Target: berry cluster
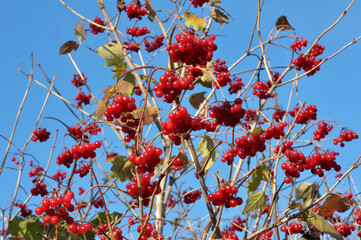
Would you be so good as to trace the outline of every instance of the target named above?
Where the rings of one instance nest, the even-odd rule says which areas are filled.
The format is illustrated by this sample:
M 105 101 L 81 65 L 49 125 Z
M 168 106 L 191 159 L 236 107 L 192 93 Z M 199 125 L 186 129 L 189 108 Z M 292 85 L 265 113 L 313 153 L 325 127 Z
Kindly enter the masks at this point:
M 73 157 L 76 161 L 77 160 L 81 158 L 88 159 L 89 157 L 91 158 L 95 158 L 96 156 L 95 149 L 100 148 L 101 146 L 101 142 L 99 141 L 95 141 L 93 144 L 89 143 L 85 145 L 73 145 L 72 147 Z
M 246 220 L 242 220 L 240 216 L 237 216 L 237 219 L 233 221 L 231 221 L 231 225 L 230 230 L 234 232 L 237 231 L 242 232 L 244 227 L 245 227 L 244 223 L 246 223 Z
M 260 81 L 253 85 L 253 94 L 261 99 L 275 98 L 273 93 L 268 93 L 269 87 L 270 89 L 270 84 L 265 83 L 262 81 Z
M 151 40 L 145 39 L 144 42 L 145 46 L 145 50 L 150 53 L 160 48 L 163 44 L 164 37 L 163 35 L 159 35 L 154 38 L 150 39 Z
M 235 94 L 242 89 L 243 86 L 244 88 L 244 83 L 243 83 L 241 78 L 236 78 L 235 81 L 235 83 L 229 82 L 230 87 L 229 88 L 228 90 L 230 94 Z
M 212 60 L 214 50 L 217 50 L 217 45 L 213 41 L 215 40 L 215 36 L 211 34 L 208 38 L 200 39 L 196 34 L 194 30 L 187 30 L 183 33 L 177 34 L 176 33 L 175 38 L 177 42 L 166 46 L 167 51 L 173 62 L 177 62 L 180 61 L 186 64 L 195 66 L 200 65 L 205 66 L 208 62 Z
M 34 134 L 31 139 L 32 139 L 32 141 L 36 142 L 38 140 L 41 142 L 43 142 L 49 139 L 50 133 L 51 132 L 48 132 L 46 128 L 42 128 L 42 129 L 39 128 L 38 130 L 34 130 L 33 133 Z
M 87 132 L 91 134 L 92 135 L 97 135 L 99 131 L 100 133 L 101 129 L 96 123 L 92 123 L 88 125 L 87 125 L 84 130 L 84 132 Z
M 209 202 L 210 200 L 214 206 L 218 206 L 225 205 L 226 208 L 235 207 L 242 204 L 243 202 L 242 198 L 241 197 L 237 197 L 234 195 L 238 193 L 238 188 L 234 187 L 230 185 L 224 185 L 224 184 L 219 187 L 219 190 L 214 193 L 208 195 Z
M 246 112 L 242 107 L 242 100 L 239 98 L 237 98 L 232 105 L 230 102 L 226 101 L 220 106 L 215 106 L 211 108 L 210 109 L 209 116 L 212 118 L 217 118 L 214 122 L 215 125 L 223 125 L 233 127 L 235 127 L 240 121 L 244 116 Z
M 194 89 L 194 85 L 192 83 L 193 79 L 193 75 L 189 74 L 188 74 L 186 78 L 179 78 L 175 75 L 173 75 L 172 71 L 166 71 L 164 75 L 161 76 L 159 82 L 154 88 L 157 97 L 160 98 L 164 96 L 163 101 L 168 103 L 172 103 L 181 93 L 184 90 L 192 90 Z
M 347 130 L 343 129 L 341 132 L 339 137 L 335 138 L 333 143 L 336 145 L 339 143 L 340 143 L 340 146 L 343 147 L 345 146 L 344 142 L 349 142 L 353 140 L 354 139 L 358 139 L 358 135 L 354 132 L 351 130 Z
M 80 91 L 79 91 L 77 96 L 75 97 L 75 101 L 77 101 L 77 106 L 80 107 L 81 107 L 82 104 L 87 105 L 91 102 L 90 101 L 91 95 L 90 94 L 86 94 Z
M 294 51 L 298 50 L 299 51 L 300 51 L 302 47 L 306 47 L 308 42 L 307 40 L 299 40 L 295 41 L 295 42 L 291 44 L 290 48 Z
M 316 57 L 322 54 L 325 48 L 325 47 L 318 44 L 314 44 L 316 45 L 313 47 L 309 56 L 302 54 L 295 60 L 293 62 L 297 69 L 298 72 L 302 69 L 306 72 L 317 66 L 322 60 L 320 59 L 316 59 Z M 313 70 L 309 73 L 308 72 L 307 76 L 311 76 L 315 74 L 316 72 L 320 70 L 320 66 L 319 66 Z M 300 49 L 304 44 L 305 43 L 297 43 L 297 47 L 296 44 L 293 49 L 295 50 L 296 48 Z M 302 41 L 303 42 L 307 40 Z M 307 41 L 306 44 L 307 46 Z M 292 44 L 291 47 L 292 49 Z
M 99 225 L 97 228 L 96 233 L 100 238 L 100 240 L 104 240 L 109 239 L 105 236 L 103 236 L 103 232 L 104 233 L 108 232 L 108 224 L 102 224 L 104 225 Z M 119 240 L 123 240 L 124 236 L 123 238 L 122 234 L 123 233 L 121 229 L 116 229 L 115 225 L 114 227 L 113 225 L 112 230 L 114 234 L 114 239 Z
M 343 237 L 347 237 L 347 236 L 351 235 L 352 231 L 356 230 L 355 229 L 355 226 L 352 224 L 346 224 L 342 223 L 342 224 L 333 225 L 333 228 L 337 230 Z
M 78 124 L 77 125 L 70 127 L 67 129 L 70 135 L 75 138 L 78 139 L 83 139 L 81 140 L 85 141 L 89 138 L 88 137 L 84 132 L 83 128 Z
M 257 240 L 272 240 L 273 232 L 273 230 L 269 230 L 269 231 L 264 232 L 259 235 L 256 239 Z
M 168 136 L 174 143 L 176 145 L 181 145 L 181 139 L 180 135 L 183 135 L 184 139 L 186 140 L 190 139 L 190 131 L 197 131 L 201 129 L 205 129 L 208 131 L 214 131 L 216 126 L 213 125 L 209 122 L 205 122 L 201 117 L 196 117 L 192 119 L 185 107 L 179 107 L 178 109 L 168 115 L 168 118 L 171 120 L 168 122 L 162 122 L 161 126 L 163 130 L 163 134 Z
M 204 3 L 208 3 L 210 1 L 208 0 L 190 0 L 194 7 L 194 8 L 201 7 L 202 7 Z
M 170 195 L 170 197 L 167 204 L 167 207 L 174 207 L 174 206 L 176 202 L 177 201 L 173 199 L 173 195 Z
M 23 203 L 15 203 L 14 205 L 15 207 L 19 207 L 20 209 L 20 214 L 21 212 L 20 216 L 24 218 L 28 217 L 32 212 L 32 210 L 28 209 L 26 209 L 26 205 L 25 203 L 21 204 Z
M 222 234 L 223 239 L 226 239 L 239 240 L 238 236 L 236 235 L 234 231 L 230 230 L 224 230 L 223 229 Z
M 324 122 L 320 122 L 322 123 L 319 123 L 317 129 L 313 132 L 314 136 L 313 138 L 315 141 L 319 141 L 324 138 L 325 138 L 326 135 L 333 129 L 333 125 L 328 125 L 328 124 Z
M 104 32 L 104 28 L 97 26 L 91 23 L 89 23 L 89 25 L 91 29 L 91 33 L 95 34 L 95 35 L 99 33 L 99 32 L 102 33 Z M 105 24 L 103 20 L 101 20 L 98 16 L 92 21 L 94 22 L 98 24 L 98 25 L 105 26 Z
M 146 240 L 152 236 L 153 228 L 152 224 L 149 222 L 147 222 L 147 223 L 144 229 L 143 228 L 143 233 L 141 235 L 139 239 L 142 240 Z M 142 230 L 142 226 L 140 224 L 137 229 L 137 230 L 139 234 Z M 157 234 L 158 236 L 158 233 Z
M 52 175 L 52 178 L 59 183 L 62 184 L 64 179 L 66 178 L 66 172 L 60 172 L 58 169 L 56 173 Z
M 77 188 L 79 189 L 78 195 L 82 195 L 85 191 L 82 187 Z
M 12 157 L 11 160 L 13 163 L 14 161 L 16 165 L 19 165 L 20 162 L 18 160 L 17 161 L 15 157 Z M 30 162 L 31 167 L 32 165 L 32 163 Z
M 183 195 L 184 197 L 183 202 L 187 204 L 190 204 L 195 202 L 195 201 L 200 199 L 202 194 L 202 191 L 193 191 L 188 193 L 185 191 L 183 191 Z
M 32 195 L 36 196 L 41 195 L 43 197 L 47 195 L 48 193 L 47 188 L 46 190 L 47 186 L 45 183 L 37 182 L 36 181 L 35 187 L 31 188 L 31 190 L 30 191 Z
M 141 177 L 140 181 L 141 185 L 141 192 L 143 200 L 143 206 L 148 206 L 150 201 L 149 196 L 150 198 L 156 188 L 157 182 L 158 181 L 154 181 L 153 183 L 150 182 L 151 178 L 151 174 L 146 174 L 142 176 Z M 126 185 L 127 191 L 127 193 L 131 195 L 131 197 L 137 201 L 138 201 L 139 194 L 137 180 L 136 176 L 132 178 L 133 183 L 129 183 Z M 155 194 L 159 194 L 161 192 L 161 188 L 159 186 Z
M 142 174 L 147 172 L 152 173 L 154 172 L 154 168 L 161 162 L 160 156 L 162 153 L 162 149 L 158 148 L 154 148 L 153 146 L 149 146 L 144 153 L 143 153 L 138 156 L 137 156 L 133 154 L 129 156 L 129 161 L 133 163 L 137 168 L 137 172 L 138 174 Z
M 237 149 L 239 149 L 238 154 L 238 156 L 242 159 L 246 158 L 247 156 L 251 156 L 251 157 L 255 156 L 257 152 L 263 152 L 266 148 L 265 143 L 266 139 L 264 137 L 257 135 L 259 134 L 254 134 L 249 138 L 249 140 L 247 136 L 243 136 L 240 138 L 236 138 L 235 141 Z
M 172 169 L 175 171 L 179 171 L 181 170 L 183 166 L 183 162 L 181 158 L 177 158 L 176 161 L 175 159 L 172 165 Z
M 150 32 L 147 27 L 140 27 L 142 28 L 134 27 L 130 27 L 132 28 L 127 28 L 126 33 L 132 36 L 137 37 L 142 36 L 146 34 L 150 33 Z
M 285 114 L 287 112 L 284 110 L 277 110 L 273 113 L 272 117 L 276 122 L 280 122 Z
M 104 113 L 105 118 L 106 116 L 107 121 L 113 121 L 114 118 L 120 118 L 123 113 L 128 113 L 133 111 L 136 110 L 135 99 L 131 97 L 125 96 L 118 96 L 114 98 L 113 104 L 109 104 L 107 107 L 105 112 Z
M 82 72 L 80 76 L 80 74 L 74 74 L 73 76 L 73 80 L 72 78 L 71 82 L 75 87 L 79 87 L 84 86 L 87 79 L 83 73 Z
M 223 60 L 222 62 L 220 59 L 216 59 L 216 63 L 214 65 L 214 69 L 213 74 L 217 75 L 216 76 L 216 80 L 214 82 L 215 87 L 218 89 L 225 86 L 229 83 L 231 83 L 230 74 L 230 73 L 227 66 L 225 66 L 226 62 Z
M 128 135 L 124 136 L 124 141 L 129 143 L 131 140 L 135 140 L 136 134 L 136 130 L 140 123 L 141 122 L 137 119 L 134 119 L 132 114 L 128 113 L 127 115 L 122 115 L 120 119 L 123 124 L 122 125 L 122 132 Z
M 103 208 L 104 207 L 104 203 L 102 199 L 103 198 L 99 198 L 95 200 L 93 204 L 94 207 L 97 208 Z
M 138 43 L 133 42 L 133 43 L 124 42 L 123 45 L 124 43 L 124 48 L 127 50 L 131 51 L 138 52 L 140 48 L 140 44 Z
M 234 161 L 234 158 L 237 156 L 238 150 L 236 147 L 232 147 L 234 148 L 230 148 L 227 152 L 225 152 L 221 159 L 222 162 L 227 162 L 228 165 L 232 165 Z
M 72 164 L 74 159 L 72 150 L 66 149 L 62 154 L 57 156 L 57 161 L 55 162 L 59 165 L 63 165 L 67 167 L 68 168 L 69 168 L 71 164 Z
M 285 122 L 283 122 L 278 125 L 270 126 L 270 127 L 265 129 L 263 134 L 261 136 L 265 138 L 267 140 L 269 140 L 273 138 L 275 139 L 279 139 L 284 136 L 284 129 L 288 124 Z
M 43 167 L 39 166 L 35 166 L 34 170 L 33 171 L 29 171 L 28 174 L 29 178 L 34 177 L 40 177 L 42 175 L 42 171 L 44 171 Z
M 76 174 L 80 174 L 79 175 L 81 178 L 85 176 L 89 173 L 90 167 L 90 165 L 88 164 L 83 164 L 85 165 L 81 165 L 81 167 L 77 169 L 75 169 L 74 173 Z
M 148 14 L 147 13 L 146 9 L 140 7 L 137 3 L 133 3 L 126 6 L 125 10 L 129 19 L 138 18 L 136 19 L 141 20 L 143 15 L 144 16 Z
M 308 105 L 310 106 L 306 106 L 298 115 L 295 121 L 295 123 L 300 124 L 306 124 L 311 120 L 316 120 L 317 118 L 317 109 L 315 105 Z M 292 117 L 296 117 L 297 114 L 299 110 L 300 109 L 298 105 L 294 108 L 294 110 L 289 111 L 289 113 Z
M 138 84 L 134 85 L 134 94 L 138 96 L 140 96 L 142 93 L 140 88 Z
M 291 223 L 287 226 L 283 226 L 279 229 L 283 232 L 285 232 L 285 233 L 290 235 L 295 234 L 301 233 L 303 229 L 303 225 L 298 223 L 299 224 L 295 223 Z
M 280 150 L 281 148 L 281 152 L 284 154 L 287 149 L 292 150 L 294 149 L 292 147 L 293 143 L 292 141 L 288 141 L 290 142 L 285 142 L 282 147 L 282 150 L 281 147 L 278 145 L 277 144 L 274 151 L 275 155 L 276 153 L 277 155 Z

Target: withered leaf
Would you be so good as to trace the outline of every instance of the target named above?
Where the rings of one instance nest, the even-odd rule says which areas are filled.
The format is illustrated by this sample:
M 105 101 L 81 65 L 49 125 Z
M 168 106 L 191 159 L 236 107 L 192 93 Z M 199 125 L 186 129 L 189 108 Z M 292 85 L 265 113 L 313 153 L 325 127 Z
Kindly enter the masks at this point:
M 282 16 L 278 18 L 276 22 L 276 28 L 281 31 L 288 30 L 295 30 L 289 23 L 286 16 Z
M 125 4 L 124 0 L 117 0 L 117 8 L 120 13 L 126 8 L 126 4 Z
M 59 51 L 59 54 L 67 54 L 74 50 L 75 52 L 78 49 L 79 45 L 77 42 L 73 41 L 68 41 L 62 45 Z
M 189 101 L 193 108 L 198 109 L 199 109 L 200 104 L 204 101 L 205 98 L 204 95 L 206 92 L 201 92 L 193 94 L 189 97 Z
M 158 113 L 157 108 L 153 107 L 149 107 L 144 110 L 143 120 L 143 124 L 145 125 L 152 124 L 150 123 L 154 122 L 154 117 L 156 117 Z M 143 112 L 143 107 L 139 107 L 132 113 L 134 117 L 134 118 L 139 119 L 141 116 L 142 110 Z
M 153 8 L 149 0 L 145 0 L 145 7 L 148 12 L 148 18 L 152 23 L 156 15 L 156 13 Z
M 351 206 L 350 201 L 348 198 L 338 194 L 331 194 L 324 202 L 321 206 L 318 211 L 318 214 L 324 217 L 332 217 L 333 213 L 336 211 L 340 212 L 344 212 L 348 210 L 350 207 Z
M 75 34 L 76 38 L 80 41 L 84 41 L 87 35 L 87 31 L 85 30 L 83 26 L 84 22 L 83 21 L 78 23 L 75 26 L 74 31 L 75 29 Z

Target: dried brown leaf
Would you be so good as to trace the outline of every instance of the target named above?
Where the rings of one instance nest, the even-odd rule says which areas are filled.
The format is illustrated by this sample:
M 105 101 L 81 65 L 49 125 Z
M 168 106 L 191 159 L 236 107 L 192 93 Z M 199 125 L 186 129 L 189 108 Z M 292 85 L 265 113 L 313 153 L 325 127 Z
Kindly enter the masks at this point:
M 317 213 L 322 216 L 325 217 L 332 217 L 332 216 L 335 211 L 339 212 L 343 212 L 347 211 L 350 207 L 351 206 L 350 201 L 348 198 L 338 194 L 331 194 L 324 202 L 319 209 Z
M 59 54 L 67 54 L 74 50 L 75 52 L 79 46 L 79 44 L 77 42 L 73 41 L 68 41 L 62 45 L 59 51 Z

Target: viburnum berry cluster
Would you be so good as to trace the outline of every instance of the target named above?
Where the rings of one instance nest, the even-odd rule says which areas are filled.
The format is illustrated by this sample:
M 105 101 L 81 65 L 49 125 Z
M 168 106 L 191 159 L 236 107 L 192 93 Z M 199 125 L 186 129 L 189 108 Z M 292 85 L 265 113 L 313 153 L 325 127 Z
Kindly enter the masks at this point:
M 253 94 L 261 99 L 275 98 L 273 93 L 268 93 L 270 86 L 270 85 L 262 81 L 258 81 L 257 83 L 253 85 Z
M 273 232 L 272 228 L 271 230 L 261 233 L 257 238 L 257 240 L 272 240 Z M 255 229 L 254 229 L 255 231 L 257 230 Z
M 178 109 L 168 115 L 168 118 L 171 120 L 168 122 L 162 122 L 161 126 L 163 130 L 163 134 L 168 136 L 174 143 L 176 145 L 181 145 L 181 135 L 186 140 L 190 139 L 190 131 L 197 131 L 201 129 L 205 129 L 208 131 L 214 131 L 216 126 L 215 126 L 209 122 L 204 121 L 201 117 L 192 118 L 185 107 L 179 107 Z
M 133 3 L 126 6 L 125 11 L 126 12 L 129 19 L 137 18 L 138 20 L 142 20 L 142 16 L 144 16 L 148 14 L 146 9 L 140 7 L 137 3 Z
M 294 222 L 291 223 L 287 226 L 281 226 L 280 230 L 282 231 L 280 232 L 284 232 L 289 235 L 301 233 L 303 229 L 303 225 L 299 223 L 292 223 Z
M 92 123 L 88 124 L 84 129 L 84 132 L 87 132 L 92 135 L 97 135 L 99 131 L 100 133 L 101 129 L 96 123 Z
M 234 232 L 237 231 L 242 232 L 244 227 L 245 227 L 246 220 L 242 220 L 241 217 L 242 216 L 237 216 L 236 220 L 231 221 L 231 225 L 229 229 L 229 230 Z
M 209 117 L 217 119 L 211 124 L 218 125 L 222 125 L 226 126 L 235 127 L 245 115 L 246 111 L 242 108 L 242 101 L 240 98 L 236 98 L 233 103 L 226 101 L 220 106 L 214 106 L 210 108 Z
M 180 171 L 183 167 L 183 162 L 181 158 L 177 158 L 176 161 L 175 159 L 172 165 L 172 169 L 175 171 Z
M 228 165 L 232 165 L 234 161 L 234 159 L 237 155 L 239 150 L 235 147 L 230 148 L 227 152 L 225 152 L 221 159 L 222 162 L 227 162 Z
M 222 231 L 222 235 L 223 239 L 226 239 L 239 240 L 238 236 L 236 235 L 234 231 L 227 229 L 226 229 Z
M 144 153 L 142 153 L 138 156 L 132 153 L 129 157 L 129 161 L 133 163 L 136 167 L 137 171 L 138 174 L 142 174 L 147 172 L 152 173 L 154 172 L 155 168 L 161 161 L 160 157 L 162 153 L 163 152 L 161 148 L 154 148 L 153 146 L 149 146 Z
M 230 94 L 235 94 L 239 92 L 244 86 L 244 83 L 243 83 L 241 78 L 236 78 L 234 83 L 230 82 L 229 83 L 230 86 L 228 90 Z
M 31 194 L 35 196 L 41 195 L 42 197 L 48 194 L 47 187 L 47 186 L 44 182 L 43 184 L 43 180 L 39 178 L 43 175 L 43 173 L 44 169 L 40 166 L 35 166 L 33 171 L 29 171 L 28 173 L 29 177 L 30 178 L 34 177 L 32 181 L 32 183 L 36 183 L 34 187 L 30 189 Z
M 208 0 L 190 0 L 194 7 L 194 8 L 201 7 L 202 7 L 204 3 L 208 3 L 210 1 Z
M 280 122 L 285 114 L 286 114 L 286 111 L 284 110 L 278 110 L 280 109 L 276 110 L 275 111 L 272 116 L 273 120 L 277 121 L 275 122 Z
M 145 35 L 149 33 L 150 33 L 150 32 L 147 27 L 140 27 L 142 28 L 134 27 L 130 27 L 132 28 L 127 28 L 126 33 L 134 37 L 137 37 Z
M 85 135 L 85 132 L 82 127 L 78 124 L 77 124 L 74 126 L 70 127 L 67 129 L 70 135 L 71 136 L 79 140 L 81 139 L 83 141 L 88 141 L 88 137 L 86 133 Z
M 168 103 L 172 103 L 181 93 L 184 90 L 192 90 L 194 89 L 194 85 L 192 83 L 193 79 L 193 75 L 189 74 L 184 78 L 180 78 L 173 74 L 172 71 L 166 71 L 160 78 L 158 84 L 154 86 L 154 90 L 156 94 L 157 97 L 160 98 L 164 96 L 163 101 Z
M 306 124 L 311 120 L 316 120 L 317 118 L 317 109 L 315 105 L 311 105 L 307 106 L 297 115 L 298 111 L 299 113 L 300 108 L 297 103 L 297 105 L 294 109 L 294 110 L 289 111 L 289 114 L 293 117 L 297 117 L 295 121 L 295 123 L 300 124 Z
M 88 159 L 89 157 L 91 158 L 95 158 L 96 156 L 95 150 L 98 148 L 100 148 L 102 144 L 101 143 L 100 141 L 95 141 L 94 143 L 90 143 L 83 145 L 73 145 L 72 148 L 73 157 L 76 161 L 77 160 L 81 158 Z
M 309 56 L 302 54 L 296 59 L 292 62 L 296 67 L 298 72 L 302 69 L 306 72 L 310 71 L 313 68 L 320 64 L 322 60 L 320 59 L 316 59 L 316 57 L 322 54 L 325 48 L 325 47 L 318 44 L 315 44 L 313 47 Z M 307 40 L 302 40 L 304 41 L 297 41 L 291 45 L 291 48 L 295 51 L 297 50 L 295 49 L 301 50 L 301 47 L 306 46 L 307 46 Z M 307 76 L 311 76 L 315 74 L 316 72 L 320 70 L 320 66 L 319 66 L 307 74 Z
M 79 74 L 74 74 L 73 76 L 73 80 L 72 78 L 71 82 L 75 87 L 77 87 L 77 88 L 85 85 L 87 78 L 84 74 L 85 73 L 81 73 L 81 75 Z
M 117 119 L 121 117 L 123 113 L 124 114 L 127 114 L 135 110 L 136 110 L 135 99 L 131 97 L 125 96 L 118 96 L 116 97 L 115 97 L 112 104 L 107 105 L 106 111 L 104 113 L 105 118 L 106 116 L 107 121 L 113 121 L 113 119 Z
M 238 156 L 242 159 L 246 158 L 247 156 L 251 156 L 251 157 L 255 156 L 257 152 L 263 152 L 266 148 L 265 144 L 266 140 L 265 138 L 257 134 L 253 134 L 251 137 L 243 136 L 240 138 L 236 138 L 235 141 L 237 149 L 239 149 L 238 154 Z
M 50 135 L 50 131 L 49 133 L 46 128 L 39 128 L 38 130 L 34 130 L 33 133 L 34 134 L 31 139 L 35 142 L 39 140 L 41 142 L 43 142 L 49 139 Z
M 203 191 L 191 191 L 189 192 L 183 191 L 183 202 L 187 204 L 189 204 L 193 203 L 201 198 L 202 192 Z
M 270 126 L 270 127 L 265 129 L 263 134 L 261 136 L 265 138 L 267 140 L 269 140 L 273 138 L 275 139 L 279 139 L 284 136 L 284 128 L 289 124 L 285 122 L 283 122 L 278 125 Z
M 215 87 L 218 89 L 218 88 L 226 86 L 229 83 L 231 83 L 230 74 L 226 65 L 225 67 L 226 61 L 218 59 L 216 59 L 216 61 L 214 65 L 214 69 L 213 74 L 217 75 L 216 76 L 216 80 L 214 82 Z
M 91 33 L 95 34 L 96 36 L 99 33 L 103 33 L 105 29 L 96 25 L 92 23 L 89 23 L 89 25 L 91 29 Z M 94 22 L 98 24 L 98 25 L 105 26 L 105 24 L 103 20 L 101 20 L 97 15 L 96 18 L 92 21 Z
M 65 149 L 65 151 L 61 154 L 57 156 L 57 161 L 55 162 L 59 165 L 63 165 L 67 167 L 67 168 L 71 168 L 70 167 L 74 160 L 73 153 L 71 150 L 67 149 Z
M 80 174 L 79 175 L 81 178 L 87 175 L 90 171 L 90 165 L 88 164 L 84 164 L 80 166 L 80 168 L 74 170 L 75 175 L 76 174 Z
M 91 95 L 90 94 L 86 94 L 80 91 L 79 91 L 77 96 L 75 97 L 75 101 L 77 101 L 77 106 L 80 107 L 83 105 L 81 104 L 88 105 L 90 102 Z
M 31 209 L 27 209 L 26 206 L 26 204 L 24 203 L 15 203 L 14 205 L 15 207 L 19 207 L 20 209 L 20 216 L 24 218 L 29 217 L 27 216 L 31 215 L 32 211 Z
M 213 41 L 215 40 L 215 36 L 211 35 L 207 38 L 202 39 L 198 37 L 194 30 L 185 30 L 185 32 L 175 35 L 176 42 L 166 46 L 167 51 L 173 62 L 177 62 L 180 61 L 188 65 L 196 66 L 198 65 L 205 66 L 208 62 L 212 60 L 214 50 L 217 50 L 217 45 Z
M 158 49 L 162 46 L 163 46 L 164 35 L 160 35 L 158 36 L 154 37 L 156 38 L 146 39 L 144 40 L 145 50 L 150 53 Z
M 124 48 L 127 50 L 131 51 L 138 52 L 140 48 L 140 44 L 139 43 L 131 42 L 133 43 L 124 42 L 123 45 L 124 43 Z
M 339 137 L 335 138 L 333 143 L 335 144 L 333 145 L 338 145 L 339 142 L 340 144 L 340 146 L 343 147 L 345 146 L 344 142 L 349 142 L 353 140 L 354 139 L 358 139 L 358 135 L 354 132 L 351 130 L 349 130 L 343 129 L 340 134 Z
M 235 207 L 242 204 L 244 200 L 240 197 L 235 196 L 238 192 L 238 188 L 235 187 L 230 185 L 222 184 L 217 191 L 213 193 L 208 195 L 209 202 L 210 200 L 214 206 L 219 206 L 224 205 L 226 208 Z
M 151 174 L 143 174 L 145 175 L 141 175 L 140 179 L 141 187 L 141 192 L 143 200 L 143 206 L 148 206 L 150 202 L 150 198 L 155 190 L 157 191 L 154 193 L 158 195 L 161 191 L 160 185 L 157 189 L 156 188 L 158 181 L 154 181 L 153 183 L 150 182 L 151 178 Z M 132 198 L 136 200 L 136 203 L 138 203 L 139 191 L 138 187 L 137 178 L 135 175 L 132 180 L 133 183 L 128 183 L 127 186 L 126 184 L 127 192 Z
M 134 119 L 133 115 L 129 113 L 126 115 L 122 115 L 120 118 L 121 125 L 122 127 L 121 131 L 126 134 L 124 137 L 124 141 L 128 143 L 132 140 L 135 140 L 136 134 L 136 130 L 140 123 L 141 122 L 137 119 Z
M 60 184 L 62 184 L 64 179 L 66 178 L 66 172 L 60 172 L 58 169 L 56 173 L 52 175 L 52 178 Z
M 108 224 L 103 224 L 99 226 L 98 225 L 96 232 L 96 233 L 100 238 L 100 240 L 105 240 L 108 238 L 105 236 L 103 236 L 103 234 L 109 232 L 109 229 Z M 114 234 L 114 239 L 121 240 L 123 240 L 124 236 L 123 238 L 122 234 L 123 233 L 121 229 L 117 229 L 114 225 L 112 228 L 112 230 Z
M 350 223 L 351 224 L 340 223 L 342 224 L 334 224 L 333 227 L 335 229 L 344 237 L 349 237 L 347 236 L 351 235 L 352 231 L 356 231 L 354 230 L 356 229 L 354 225 Z
M 318 124 L 317 129 L 313 132 L 314 136 L 313 138 L 315 141 L 319 141 L 324 138 L 325 138 L 325 136 L 329 134 L 329 132 L 333 129 L 333 125 L 325 123 L 326 122 L 322 122 Z

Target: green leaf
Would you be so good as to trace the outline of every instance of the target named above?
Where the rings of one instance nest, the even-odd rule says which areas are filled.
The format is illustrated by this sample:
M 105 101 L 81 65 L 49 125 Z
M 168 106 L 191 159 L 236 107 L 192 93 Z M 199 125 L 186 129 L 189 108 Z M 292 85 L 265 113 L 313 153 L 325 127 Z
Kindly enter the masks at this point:
M 112 163 L 113 163 L 113 165 L 110 170 L 110 177 L 113 178 L 118 179 L 122 182 L 132 179 L 133 176 L 132 171 L 132 169 L 134 173 L 134 164 L 129 161 L 125 156 L 117 156 Z
M 193 108 L 198 109 L 199 109 L 200 104 L 204 101 L 205 97 L 204 94 L 207 92 L 198 92 L 200 93 L 195 93 L 193 94 L 189 97 L 189 101 Z
M 130 73 L 127 73 L 123 79 L 123 81 L 125 81 L 133 84 L 134 86 L 135 84 L 135 76 L 133 74 L 129 72 Z
M 192 26 L 193 26 L 196 31 L 197 29 L 197 31 L 202 29 L 205 28 L 207 22 L 205 18 L 199 17 L 194 14 L 190 12 L 185 12 L 182 17 L 186 19 L 185 23 L 187 27 Z
M 181 222 L 182 219 L 180 218 L 175 218 L 171 223 L 174 227 L 178 227 L 180 222 Z
M 123 62 L 124 58 L 124 57 L 119 47 L 116 43 L 112 42 L 107 43 L 109 44 L 104 44 L 98 48 L 96 50 L 99 56 L 105 59 L 106 59 L 105 66 L 112 66 L 117 65 Z
M 148 81 L 148 76 L 144 75 L 140 75 L 141 79 L 143 80 Z M 157 84 L 157 81 L 152 78 L 153 79 L 149 80 L 155 84 Z
M 113 69 L 116 70 L 121 70 L 119 71 L 114 72 L 114 74 L 113 79 L 118 78 L 124 73 L 125 73 L 125 72 L 127 68 L 127 64 L 124 62 L 120 62 L 119 64 L 115 65 L 113 65 Z
M 213 78 L 213 71 L 214 63 L 212 62 L 207 62 L 207 65 L 203 75 L 200 79 L 200 83 L 205 87 L 210 88 L 212 88 Z
M 270 170 L 264 163 L 260 168 L 256 169 L 252 174 L 252 180 L 248 183 L 247 187 L 247 191 L 250 192 L 257 190 L 262 180 L 268 182 L 269 180 Z
M 305 205 L 308 206 L 313 200 L 315 198 L 320 196 L 318 191 L 319 187 L 318 183 L 316 182 L 312 183 L 306 182 L 302 182 L 297 188 L 295 191 L 295 195 L 297 200 L 302 199 Z
M 261 127 L 258 127 L 254 129 L 252 133 L 256 134 L 261 135 L 265 132 L 264 131 Z
M 212 150 L 214 147 L 215 146 L 212 139 L 208 136 L 207 135 L 203 135 L 199 144 L 196 150 L 202 153 L 202 157 L 203 159 L 200 163 L 202 167 L 203 167 L 207 160 L 210 155 L 210 159 L 209 159 L 207 164 L 205 167 L 205 172 L 207 172 L 214 163 L 216 159 L 219 155 L 218 151 L 215 148 L 212 152 Z
M 15 217 L 11 222 L 9 226 L 9 230 L 8 228 L 9 233 L 13 235 L 14 236 L 15 236 L 19 235 L 19 231 L 21 230 L 19 226 L 19 223 L 23 220 L 19 217 Z
M 30 218 L 24 220 L 18 217 L 14 218 L 14 219 L 10 224 L 9 228 L 9 232 L 14 236 L 21 236 L 25 238 L 27 240 L 42 240 L 41 236 L 37 234 L 37 232 L 42 233 L 43 231 L 43 226 L 40 222 L 38 217 L 31 215 Z
M 74 31 L 75 29 L 75 34 L 76 38 L 80 41 L 84 41 L 85 40 L 87 35 L 87 31 L 85 30 L 83 26 L 84 22 L 83 21 L 78 23 L 75 26 Z
M 251 213 L 257 210 L 261 210 L 265 209 L 267 203 L 267 199 L 266 195 L 262 192 L 257 191 L 249 195 L 249 197 L 243 211 L 244 215 L 245 214 Z
M 221 25 L 222 29 L 223 28 L 223 24 L 226 23 L 228 24 L 229 22 L 228 16 L 222 12 L 218 9 L 214 9 L 216 10 L 212 10 L 209 16 Z

